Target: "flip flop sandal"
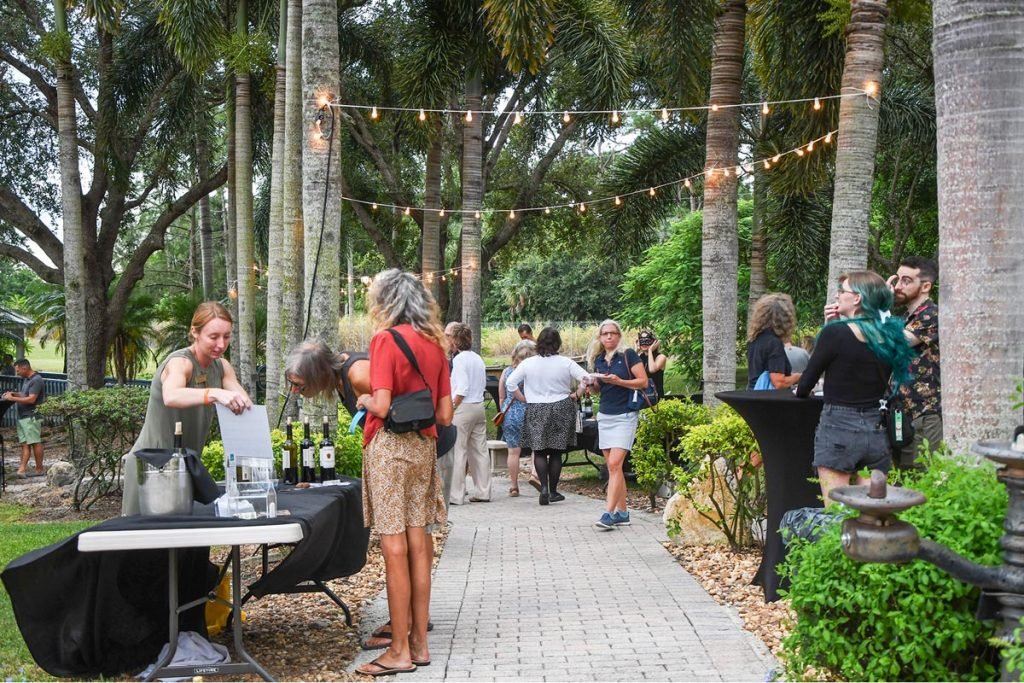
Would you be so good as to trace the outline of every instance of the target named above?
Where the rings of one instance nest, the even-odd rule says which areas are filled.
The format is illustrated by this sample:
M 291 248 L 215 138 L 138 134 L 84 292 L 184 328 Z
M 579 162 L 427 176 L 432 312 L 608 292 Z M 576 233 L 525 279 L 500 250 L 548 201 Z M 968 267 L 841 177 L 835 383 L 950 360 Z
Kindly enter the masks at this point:
M 380 657 L 362 666 L 372 666 L 377 668 L 373 671 L 368 671 L 361 667 L 356 669 L 356 673 L 373 677 L 392 675 L 403 673 L 410 673 L 416 671 L 417 666 L 414 664 L 407 668 L 395 667 L 388 666 L 380 662 Z
M 373 650 L 385 648 L 389 646 L 392 637 L 392 633 L 389 629 L 390 623 L 383 625 L 373 632 L 368 640 L 361 645 L 362 650 Z M 434 629 L 434 624 L 428 621 L 427 629 L 428 633 Z M 375 640 L 388 641 L 377 644 L 371 644 L 370 641 Z
M 519 489 L 516 487 L 514 487 L 509 489 L 509 497 L 513 498 L 515 497 L 519 497 L 520 493 L 519 494 Z
M 414 666 L 421 667 L 425 667 L 430 665 L 431 660 L 417 660 L 413 659 L 412 662 Z

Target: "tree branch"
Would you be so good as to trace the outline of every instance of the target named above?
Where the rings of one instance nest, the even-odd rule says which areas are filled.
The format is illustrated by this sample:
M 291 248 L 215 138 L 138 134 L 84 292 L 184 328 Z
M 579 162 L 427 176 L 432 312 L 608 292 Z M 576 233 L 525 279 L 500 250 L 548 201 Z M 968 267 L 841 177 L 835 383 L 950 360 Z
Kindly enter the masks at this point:
M 18 197 L 8 185 L 0 185 L 0 212 L 5 216 L 5 220 L 37 245 L 58 268 L 62 268 L 63 260 L 63 245 L 53 233 L 39 218 L 34 211 Z
M 64 284 L 63 274 L 62 270 L 52 268 L 44 263 L 32 253 L 15 245 L 4 243 L 0 243 L 0 256 L 5 256 L 10 257 L 22 263 L 34 271 L 41 279 L 52 284 L 60 286 Z
M 47 108 L 51 125 L 56 129 L 56 115 L 57 109 L 56 88 L 51 86 L 40 71 L 30 66 L 16 57 L 5 48 L 0 48 L 0 61 L 6 62 L 27 78 L 47 101 Z
M 578 126 L 578 117 L 562 127 L 551 146 L 537 164 L 526 183 L 521 190 L 514 203 L 514 209 L 526 207 L 536 193 L 555 159 Z M 513 238 L 518 231 L 522 221 L 522 212 L 513 219 L 506 219 L 502 225 L 482 246 L 482 261 L 486 263 L 504 246 Z
M 381 253 L 388 267 L 402 267 L 399 259 L 394 250 L 392 243 L 381 232 L 373 218 L 362 203 L 356 202 L 349 202 L 359 221 Z M 344 173 L 339 173 L 342 189 L 342 194 L 349 196 L 349 187 Z
M 349 129 L 353 137 L 369 156 L 381 175 L 387 188 L 393 204 L 401 206 L 407 206 L 411 203 L 403 190 L 394 170 L 377 144 L 362 115 L 356 110 L 343 112 L 342 118 L 350 123 Z M 422 212 L 414 212 L 418 215 L 412 216 L 422 231 Z

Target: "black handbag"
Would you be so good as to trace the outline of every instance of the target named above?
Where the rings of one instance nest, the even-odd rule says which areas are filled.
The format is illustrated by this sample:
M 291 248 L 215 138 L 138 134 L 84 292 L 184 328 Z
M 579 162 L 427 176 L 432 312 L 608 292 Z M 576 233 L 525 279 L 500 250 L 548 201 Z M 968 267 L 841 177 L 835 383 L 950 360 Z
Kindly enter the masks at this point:
M 423 381 L 426 388 L 393 397 L 390 406 L 388 415 L 384 422 L 384 429 L 396 433 L 405 433 L 429 428 L 435 424 L 435 413 L 431 390 L 417 363 L 411 350 L 402 336 L 393 329 L 388 329 L 399 347 Z
M 633 390 L 627 402 L 627 410 L 632 411 L 638 411 L 642 409 L 654 407 L 658 403 L 659 397 L 656 387 L 652 378 L 648 377 L 647 385 L 644 389 Z M 630 380 L 634 378 L 628 362 L 628 354 L 624 354 L 624 360 Z

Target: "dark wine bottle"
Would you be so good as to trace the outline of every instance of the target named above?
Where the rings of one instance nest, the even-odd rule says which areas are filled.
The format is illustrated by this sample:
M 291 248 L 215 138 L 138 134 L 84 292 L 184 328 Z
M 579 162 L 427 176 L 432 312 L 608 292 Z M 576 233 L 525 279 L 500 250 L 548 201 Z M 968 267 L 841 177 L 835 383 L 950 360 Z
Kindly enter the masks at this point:
M 298 449 L 296 444 L 293 439 L 293 430 L 292 419 L 288 417 L 286 428 L 286 440 L 282 448 L 282 466 L 284 482 L 293 485 L 298 483 Z
M 310 434 L 309 416 L 305 416 L 303 425 L 304 437 L 300 445 L 302 460 L 300 481 L 307 482 L 315 482 L 315 454 L 314 443 L 311 439 Z
M 319 445 L 320 478 L 322 482 L 327 482 L 336 478 L 335 469 L 335 448 L 334 443 L 330 440 L 329 431 L 330 427 L 328 421 L 325 416 L 323 423 L 323 437 Z
M 583 419 L 589 419 L 593 418 L 593 404 L 590 396 L 586 396 L 583 400 L 582 409 Z
M 173 443 L 173 449 L 175 453 L 184 456 L 185 454 L 183 443 L 183 431 L 182 422 L 178 421 L 175 424 Z

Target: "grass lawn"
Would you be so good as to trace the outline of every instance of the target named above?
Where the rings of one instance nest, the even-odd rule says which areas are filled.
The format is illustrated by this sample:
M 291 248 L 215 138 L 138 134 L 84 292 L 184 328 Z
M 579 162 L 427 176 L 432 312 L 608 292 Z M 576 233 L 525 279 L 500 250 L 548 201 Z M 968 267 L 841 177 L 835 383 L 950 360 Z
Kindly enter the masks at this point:
M 95 522 L 30 523 L 21 521 L 28 512 L 29 508 L 8 503 L 0 503 L 0 558 L 0 566 L 5 566 L 12 560 L 30 551 L 51 544 L 83 529 L 93 526 Z M 8 594 L 0 584 L 0 680 L 54 680 L 54 678 L 36 666 L 23 640 L 16 624 Z

